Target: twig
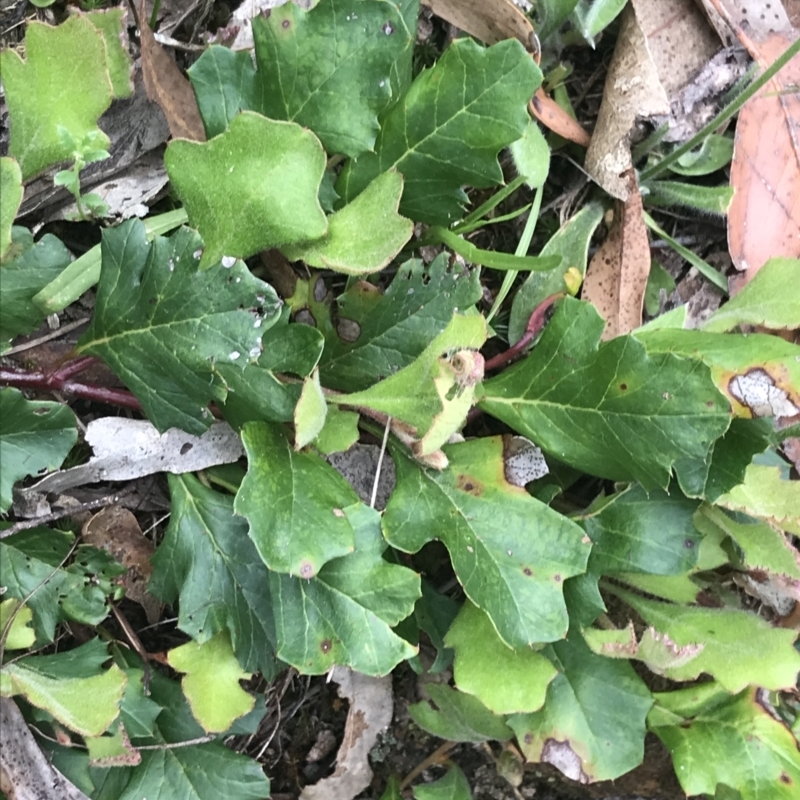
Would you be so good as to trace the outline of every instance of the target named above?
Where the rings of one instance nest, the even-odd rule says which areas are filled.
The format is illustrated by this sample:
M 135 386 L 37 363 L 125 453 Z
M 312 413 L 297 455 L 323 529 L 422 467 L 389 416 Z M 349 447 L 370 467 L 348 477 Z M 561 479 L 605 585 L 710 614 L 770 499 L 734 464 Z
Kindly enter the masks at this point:
M 149 662 L 150 656 L 142 644 L 139 638 L 115 603 L 110 603 L 111 610 L 136 653 L 137 653 L 142 660 L 143 664 L 143 694 L 150 697 L 150 691 L 149 687 L 151 674 Z
M 371 494 L 370 507 L 374 509 L 379 485 L 383 461 L 387 445 L 389 433 L 391 426 L 391 417 L 387 417 L 384 433 L 381 446 L 374 480 Z
M 80 505 L 27 520 L 22 520 L 15 523 L 7 529 L 0 531 L 0 540 L 19 532 L 53 522 L 80 512 L 115 504 L 121 499 L 134 491 L 135 487 L 131 486 L 120 492 L 80 504 Z
M 11 356 L 34 348 L 51 340 L 59 337 L 89 322 L 91 318 L 85 317 L 64 325 L 57 329 L 47 334 L 16 346 L 5 352 L 3 356 Z
M 415 767 L 401 782 L 399 788 L 401 792 L 419 775 L 428 767 L 437 765 L 443 762 L 447 753 L 456 746 L 457 742 L 451 741 L 446 741 L 441 745 L 432 753 Z

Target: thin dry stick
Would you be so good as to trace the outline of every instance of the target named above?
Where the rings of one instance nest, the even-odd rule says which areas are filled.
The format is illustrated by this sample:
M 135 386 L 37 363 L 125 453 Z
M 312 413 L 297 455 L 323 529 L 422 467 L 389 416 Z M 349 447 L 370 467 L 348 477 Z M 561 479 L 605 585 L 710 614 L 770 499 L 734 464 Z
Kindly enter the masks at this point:
M 451 741 L 446 741 L 425 759 L 416 766 L 403 780 L 400 784 L 399 789 L 401 792 L 419 775 L 427 768 L 442 763 L 448 752 L 456 746 L 457 742 Z
M 85 317 L 67 324 L 47 334 L 14 347 L 4 353 L 5 356 L 10 356 L 36 347 L 51 340 L 59 337 L 89 322 L 91 318 Z
M 128 639 L 132 647 L 142 660 L 143 664 L 143 695 L 150 697 L 150 679 L 151 675 L 149 662 L 150 656 L 142 644 L 138 636 L 132 628 L 123 614 L 113 602 L 109 604 L 114 615 Z
M 376 468 L 376 472 L 373 484 L 370 503 L 370 507 L 374 509 L 379 485 L 383 461 L 387 445 L 389 432 L 391 428 L 391 416 L 388 416 L 386 422 L 382 442 L 379 454 L 378 463 Z

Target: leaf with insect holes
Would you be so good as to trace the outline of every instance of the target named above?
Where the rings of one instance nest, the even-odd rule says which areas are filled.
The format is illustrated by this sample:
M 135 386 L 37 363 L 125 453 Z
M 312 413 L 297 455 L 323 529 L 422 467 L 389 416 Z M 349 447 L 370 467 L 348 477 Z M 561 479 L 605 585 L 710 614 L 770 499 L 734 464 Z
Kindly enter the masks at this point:
M 218 265 L 206 271 L 197 270 L 201 241 L 195 232 L 183 227 L 168 238 L 158 237 L 150 244 L 147 240 L 144 225 L 136 219 L 104 232 L 102 246 L 103 265 L 92 322 L 76 348 L 80 354 L 100 356 L 137 396 L 151 422 L 162 432 L 173 426 L 201 435 L 214 419 L 206 407 L 211 400 L 224 401 L 228 390 L 223 378 L 215 373 L 215 362 L 227 363 L 241 370 L 261 352 L 260 340 L 265 330 L 278 319 L 279 300 L 270 286 L 254 277 L 240 260 L 228 268 Z
M 243 112 L 234 118 L 225 132 L 207 142 L 172 140 L 165 154 L 165 164 L 173 188 L 184 204 L 191 224 L 199 231 L 204 243 L 200 267 L 206 269 L 226 256 L 244 258 L 266 249 L 320 238 L 326 233 L 328 224 L 318 200 L 318 192 L 325 168 L 325 154 L 319 141 L 311 132 L 294 123 L 270 120 L 252 112 Z
M 578 525 L 530 496 L 525 490 L 506 481 L 503 437 L 487 437 L 444 447 L 451 464 L 441 472 L 423 469 L 398 448 L 392 450 L 399 480 L 384 513 L 383 528 L 388 543 L 405 552 L 417 552 L 429 541 L 439 539 L 448 549 L 456 574 L 468 598 L 488 615 L 502 640 L 510 647 L 517 648 L 564 637 L 569 619 L 562 592 L 564 580 L 585 570 L 591 544 Z
M 473 403 L 475 386 L 483 378 L 483 358 L 478 351 L 485 341 L 487 330 L 484 317 L 454 315 L 446 329 L 435 338 L 413 363 L 367 390 L 337 397 L 337 403 L 350 406 L 366 407 L 390 416 L 411 426 L 418 441 L 416 454 L 424 456 L 437 450 L 462 426 Z
M 554 315 L 533 352 L 523 361 L 484 383 L 478 406 L 534 441 L 543 450 L 581 470 L 615 480 L 637 480 L 647 489 L 668 486 L 671 466 L 681 458 L 707 458 L 712 443 L 726 432 L 731 418 L 728 403 L 711 381 L 708 369 L 703 364 L 664 354 L 649 355 L 635 337 L 623 336 L 599 345 L 603 322 L 591 305 L 568 298 L 558 302 Z
M 447 254 L 443 253 L 426 267 L 421 260 L 411 260 L 402 265 L 389 287 L 382 293 L 375 287 L 363 281 L 355 283 L 337 299 L 337 328 L 327 335 L 320 365 L 321 375 L 326 386 L 345 391 L 362 390 L 411 364 L 450 321 L 455 311 L 465 311 L 480 299 L 479 271 L 456 262 L 451 267 Z
M 516 735 L 522 751 L 528 761 L 550 763 L 571 779 L 584 783 L 617 778 L 640 764 L 644 755 L 645 720 L 652 703 L 650 692 L 628 663 L 597 656 L 587 646 L 577 632 L 571 631 L 567 640 L 550 645 L 545 652 L 560 672 L 548 686 L 546 701 L 542 709 L 531 714 L 514 715 L 507 722 Z
M 101 146 L 108 147 L 109 139 L 97 126 L 97 121 L 112 102 L 112 87 L 108 70 L 106 46 L 99 31 L 84 14 L 74 14 L 56 28 L 33 20 L 27 27 L 25 39 L 26 61 L 22 60 L 16 51 L 9 48 L 0 53 L 0 66 L 11 123 L 9 154 L 18 160 L 24 180 L 28 179 L 50 166 L 73 158 L 73 152 L 58 130 L 59 125 L 66 130 L 74 141 L 82 141 L 87 134 L 96 133 Z
M 58 403 L 45 401 L 30 401 L 17 389 L 5 388 L 0 390 L 0 477 L 0 512 L 6 512 L 11 505 L 14 484 L 19 480 L 28 476 L 58 468 L 77 440 L 77 429 L 75 417 L 69 407 Z
M 193 715 L 207 732 L 221 733 L 227 730 L 235 720 L 251 711 L 256 699 L 242 688 L 238 682 L 251 678 L 251 674 L 243 671 L 233 652 L 228 631 L 222 631 L 203 643 L 191 641 L 167 652 L 167 663 L 178 672 L 185 673 L 181 683 L 183 691 L 192 709 Z
M 242 438 L 248 458 L 248 471 L 238 491 L 234 505 L 236 513 L 246 517 L 251 526 L 249 534 L 265 564 L 273 571 L 282 572 L 308 580 L 314 576 L 327 561 L 353 552 L 355 545 L 354 532 L 342 509 L 358 501 L 354 490 L 341 475 L 315 453 L 294 452 L 289 442 L 278 427 L 265 423 L 250 422 L 243 427 Z
M 501 183 L 503 178 L 497 159 L 498 151 L 522 136 L 529 122 L 527 104 L 542 80 L 541 72 L 518 40 L 507 40 L 485 49 L 472 40 L 464 38 L 453 42 L 433 67 L 419 74 L 404 97 L 385 114 L 373 153 L 366 153 L 346 164 L 335 187 L 346 202 L 352 201 L 382 172 L 395 168 L 405 177 L 405 187 L 400 207 L 400 214 L 418 221 L 447 226 L 461 217 L 466 198 L 462 185 L 486 188 Z

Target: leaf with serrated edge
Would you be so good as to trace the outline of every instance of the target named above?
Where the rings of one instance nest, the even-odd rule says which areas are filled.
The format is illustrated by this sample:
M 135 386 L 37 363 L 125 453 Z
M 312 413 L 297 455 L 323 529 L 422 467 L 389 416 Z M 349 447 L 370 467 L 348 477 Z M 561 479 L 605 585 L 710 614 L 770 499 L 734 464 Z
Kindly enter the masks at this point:
M 455 650 L 453 669 L 455 682 L 459 690 L 474 695 L 493 712 L 500 714 L 520 713 L 536 711 L 543 705 L 548 684 L 558 673 L 550 661 L 538 652 L 529 648 L 511 649 L 498 637 L 488 616 L 467 600 L 445 637 L 444 644 Z M 498 675 L 504 676 L 502 681 L 497 680 Z
M 241 688 L 239 681 L 249 679 L 252 674 L 243 671 L 233 652 L 228 631 L 222 631 L 204 643 L 189 642 L 167 652 L 167 661 L 174 670 L 185 674 L 182 680 L 183 691 L 197 720 L 207 732 L 221 733 L 228 729 L 234 720 L 253 710 L 255 698 Z
M 143 223 L 137 220 L 104 231 L 102 247 L 103 263 L 93 320 L 76 348 L 79 353 L 100 356 L 138 397 L 150 421 L 162 432 L 173 426 L 201 435 L 214 419 L 206 406 L 211 399 L 224 400 L 228 391 L 223 380 L 214 374 L 215 362 L 227 363 L 241 370 L 261 352 L 260 340 L 265 329 L 278 319 L 279 300 L 270 286 L 254 277 L 240 260 L 226 268 L 220 265 L 205 271 L 197 271 L 200 241 L 196 233 L 184 227 L 168 238 L 158 237 L 148 244 Z
M 233 512 L 233 498 L 207 488 L 191 475 L 168 475 L 172 505 L 169 526 L 152 560 L 153 570 L 149 590 L 165 602 L 173 603 L 179 598 L 178 628 L 200 643 L 224 629 L 229 632 L 237 658 L 245 670 L 259 669 L 267 675 L 275 674 L 275 637 L 268 583 L 268 573 L 247 533 L 247 521 Z
M 75 417 L 69 407 L 58 403 L 45 401 L 30 401 L 17 389 L 5 388 L 0 390 L 0 482 L 0 512 L 5 512 L 11 506 L 13 486 L 19 480 L 29 475 L 58 468 L 77 440 L 77 429 Z
M 201 143 L 181 139 L 170 142 L 164 157 L 171 184 L 184 204 L 191 224 L 197 228 L 205 244 L 199 268 L 204 269 L 227 257 L 245 258 L 269 248 L 320 238 L 327 232 L 327 221 L 318 200 L 318 193 L 326 163 L 325 154 L 319 141 L 311 132 L 294 123 L 266 119 L 258 114 L 246 111 L 234 118 L 225 132 L 207 142 Z
M 567 640 L 553 644 L 546 650 L 559 670 L 559 675 L 550 683 L 543 709 L 532 714 L 516 715 L 509 719 L 509 725 L 515 732 L 523 754 L 530 761 L 550 763 L 571 779 L 584 783 L 617 778 L 640 764 L 644 754 L 645 719 L 652 704 L 652 698 L 646 686 L 627 663 L 596 656 L 574 631 Z
M 110 140 L 97 126 L 98 119 L 111 104 L 112 88 L 107 65 L 106 46 L 100 33 L 85 15 L 75 14 L 56 28 L 33 20 L 27 27 L 25 39 L 26 62 L 22 60 L 16 51 L 9 48 L 0 53 L 0 66 L 11 123 L 9 155 L 17 158 L 25 180 L 50 166 L 73 158 L 72 149 L 59 134 L 59 127 L 65 128 L 75 142 L 80 142 L 89 134 L 98 134 L 97 147 L 106 148 Z
M 613 591 L 660 633 L 666 633 L 678 646 L 703 645 L 703 651 L 685 665 L 666 669 L 664 673 L 669 679 L 685 681 L 694 679 L 704 672 L 710 674 L 729 692 L 737 693 L 749 685 L 757 685 L 772 690 L 794 687 L 800 666 L 800 655 L 793 646 L 798 633 L 792 630 L 775 628 L 755 614 L 743 610 L 680 606 L 641 597 L 616 587 Z
M 502 174 L 496 156 L 499 150 L 522 136 L 530 120 L 526 106 L 542 79 L 540 70 L 518 41 L 510 39 L 485 49 L 470 39 L 460 39 L 451 44 L 434 67 L 418 75 L 408 92 L 385 116 L 373 153 L 367 153 L 346 165 L 337 183 L 337 191 L 348 203 L 368 186 L 378 174 L 396 167 L 405 177 L 405 188 L 399 212 L 415 220 L 447 226 L 460 217 L 466 198 L 462 185 L 485 188 L 502 183 Z
M 399 480 L 384 513 L 384 534 L 391 545 L 405 552 L 416 552 L 427 542 L 439 538 L 448 549 L 457 576 L 467 596 L 489 616 L 501 639 L 513 648 L 560 639 L 566 634 L 568 618 L 562 591 L 564 579 L 585 571 L 590 542 L 578 525 L 531 497 L 526 491 L 507 482 L 504 472 L 502 437 L 489 437 L 445 447 L 451 465 L 442 472 L 425 470 L 398 449 L 392 450 Z
M 328 152 L 356 156 L 372 149 L 379 130 L 378 116 L 393 100 L 390 73 L 415 37 L 416 29 L 409 30 L 396 3 L 373 0 L 327 0 L 308 11 L 290 3 L 271 10 L 269 17 L 256 17 L 253 21 L 253 35 L 259 72 L 260 101 L 256 108 L 270 118 L 295 121 L 317 132 Z
M 379 271 L 388 265 L 411 237 L 414 223 L 396 213 L 403 189 L 403 177 L 397 170 L 389 170 L 376 178 L 360 195 L 329 218 L 328 232 L 322 239 L 303 245 L 286 246 L 281 250 L 291 261 L 302 260 L 310 266 L 329 269 L 350 275 L 367 275 Z
M 622 336 L 598 346 L 604 322 L 589 304 L 568 298 L 560 302 L 537 347 L 526 359 L 499 376 L 484 383 L 479 407 L 534 441 L 538 446 L 570 465 L 599 476 L 617 480 L 637 480 L 647 489 L 668 486 L 671 466 L 681 457 L 706 458 L 713 441 L 725 433 L 730 423 L 730 406 L 710 380 L 708 369 L 702 363 L 679 359 L 667 354 L 650 356 L 634 337 Z
M 800 483 L 782 478 L 780 467 L 757 464 L 750 464 L 747 468 L 743 482 L 725 494 L 717 498 L 716 505 L 770 521 L 779 527 L 800 535 Z
M 402 265 L 390 286 L 382 294 L 371 284 L 359 281 L 337 299 L 337 318 L 353 324 L 358 337 L 345 339 L 336 333 L 327 337 L 320 366 L 325 385 L 336 389 L 354 391 L 361 390 L 409 365 L 449 323 L 455 311 L 464 311 L 480 299 L 479 271 L 456 262 L 451 267 L 447 253 L 443 253 L 426 267 L 421 260 L 411 260 Z
M 356 493 L 343 477 L 315 453 L 295 452 L 278 426 L 252 421 L 244 426 L 242 436 L 248 459 L 248 470 L 235 499 L 234 510 L 250 522 L 250 535 L 264 562 L 271 570 L 289 574 L 307 580 L 313 577 L 327 561 L 352 552 L 355 545 L 354 532 L 342 509 L 358 501 Z
M 649 727 L 664 743 L 670 751 L 676 774 L 687 796 L 705 795 L 713 797 L 721 783 L 738 792 L 744 800 L 795 800 L 800 782 L 800 764 L 796 740 L 783 721 L 775 718 L 759 699 L 757 688 L 751 688 L 734 697 L 720 692 L 705 703 L 697 701 L 711 692 L 698 692 L 698 687 L 656 695 L 656 704 L 648 720 Z M 706 684 L 703 688 L 718 689 L 714 684 Z M 676 705 L 679 709 L 677 714 L 670 710 Z

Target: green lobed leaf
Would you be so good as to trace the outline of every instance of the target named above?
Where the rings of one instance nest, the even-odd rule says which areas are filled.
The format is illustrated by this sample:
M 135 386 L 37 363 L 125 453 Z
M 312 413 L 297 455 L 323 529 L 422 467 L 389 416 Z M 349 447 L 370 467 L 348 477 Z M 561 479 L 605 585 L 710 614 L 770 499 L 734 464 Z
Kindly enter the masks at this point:
M 334 558 L 353 552 L 355 545 L 354 532 L 342 509 L 358 501 L 354 490 L 336 470 L 314 453 L 295 453 L 282 431 L 273 424 L 250 422 L 243 427 L 242 438 L 248 459 L 248 471 L 236 496 L 234 507 L 236 513 L 247 518 L 250 525 L 249 534 L 265 564 L 273 571 L 286 573 L 308 580 L 318 573 L 322 565 Z
M 589 564 L 591 571 L 599 574 L 619 571 L 669 575 L 687 572 L 695 565 L 701 536 L 693 525 L 693 516 L 700 503 L 683 497 L 674 488 L 670 494 L 656 489 L 647 494 L 641 486 L 633 485 L 618 493 L 602 500 L 595 511 L 591 506 L 584 516 L 584 526 L 593 543 Z
M 133 65 L 127 49 L 128 43 L 126 33 L 123 28 L 126 10 L 119 8 L 108 8 L 100 10 L 90 10 L 86 14 L 89 20 L 102 35 L 106 50 L 106 61 L 114 99 L 121 99 L 129 97 L 133 94 L 134 88 L 132 79 Z
M 461 217 L 466 196 L 461 187 L 465 184 L 484 188 L 502 183 L 502 174 L 496 156 L 499 150 L 522 136 L 529 121 L 526 106 L 542 79 L 541 72 L 520 43 L 512 38 L 485 49 L 468 38 L 452 43 L 434 67 L 418 75 L 408 92 L 383 117 L 374 153 L 366 153 L 345 166 L 335 188 L 348 203 L 367 187 L 377 175 L 395 167 L 406 178 L 400 213 L 415 220 L 447 226 Z
M 446 684 L 427 684 L 426 690 L 435 707 L 424 701 L 408 706 L 409 714 L 416 724 L 428 732 L 447 740 L 459 742 L 473 742 L 478 743 L 490 740 L 506 741 L 512 738 L 512 732 L 506 724 L 502 716 L 496 715 L 488 709 L 475 697 L 453 689 Z
M 168 238 L 158 237 L 148 244 L 143 224 L 137 219 L 103 232 L 103 265 L 92 322 L 76 348 L 79 353 L 100 356 L 137 396 L 150 420 L 162 432 L 174 426 L 201 435 L 214 419 L 206 407 L 211 399 L 224 400 L 227 394 L 226 382 L 214 372 L 216 362 L 229 364 L 241 370 L 261 353 L 261 338 L 265 329 L 278 320 L 279 301 L 271 287 L 254 277 L 241 261 L 228 268 L 218 265 L 204 272 L 197 269 L 200 241 L 196 233 L 184 227 Z
M 22 173 L 16 159 L 5 157 L 0 157 L 0 265 L 6 256 L 12 241 L 12 226 L 23 197 Z
M 397 448 L 392 450 L 399 480 L 384 513 L 383 528 L 388 543 L 405 552 L 416 552 L 427 542 L 439 538 L 448 549 L 457 576 L 470 600 L 488 615 L 503 642 L 516 649 L 537 642 L 553 641 L 565 636 L 568 620 L 562 592 L 564 579 L 585 571 L 590 542 L 578 525 L 505 480 L 502 437 L 489 437 L 445 447 L 451 466 L 440 472 L 424 469 Z
M 699 693 L 695 687 L 674 692 L 655 695 L 657 704 L 651 713 L 649 727 L 669 749 L 678 779 L 687 795 L 714 795 L 723 785 L 737 791 L 743 800 L 790 800 L 796 797 L 800 778 L 800 762 L 796 740 L 783 721 L 775 718 L 759 699 L 757 688 L 746 689 L 734 697 L 718 692 L 710 697 L 709 692 Z
M 322 454 L 327 455 L 334 453 L 347 451 L 358 441 L 360 434 L 358 426 L 360 416 L 357 412 L 340 409 L 336 406 L 330 406 L 327 410 L 324 426 L 314 441 L 315 446 Z
M 479 272 L 457 263 L 450 266 L 446 254 L 441 254 L 427 267 L 419 260 L 408 261 L 400 269 L 389 287 L 382 295 L 373 285 L 361 281 L 351 286 L 337 301 L 338 332 L 327 336 L 320 368 L 325 385 L 342 390 L 359 391 L 411 364 L 450 321 L 455 311 L 467 309 L 480 299 Z
M 101 666 L 108 658 L 107 646 L 95 638 L 89 642 L 73 650 L 46 656 L 29 656 L 4 665 L 0 670 L 0 694 L 6 697 L 21 695 L 31 704 L 48 712 L 70 730 L 88 736 L 100 736 L 119 715 L 119 705 L 127 680 L 125 673 L 115 664 L 105 671 Z M 92 703 L 86 703 L 86 697 L 91 697 Z
M 399 662 L 415 655 L 417 650 L 391 630 L 411 614 L 420 595 L 420 577 L 410 569 L 384 561 L 381 555 L 386 545 L 381 535 L 379 513 L 360 504 L 343 509 L 356 534 L 356 551 L 350 555 L 329 561 L 313 579 L 307 580 L 273 572 L 270 576 L 270 588 L 274 605 L 279 657 L 306 674 L 323 674 L 336 664 L 347 665 L 353 670 L 370 675 L 387 675 Z
M 112 99 L 112 87 L 107 64 L 106 46 L 102 35 L 84 14 L 73 14 L 61 25 L 54 27 L 33 20 L 27 27 L 25 39 L 26 61 L 22 60 L 16 51 L 9 48 L 0 53 L 0 66 L 11 123 L 9 154 L 18 160 L 24 181 L 56 163 L 72 159 L 74 151 L 59 133 L 59 127 L 66 129 L 74 141 L 81 142 L 87 134 L 97 134 L 100 147 L 109 147 L 109 139 L 97 126 L 98 119 L 109 106 Z
M 379 130 L 378 116 L 393 100 L 392 72 L 396 62 L 404 57 L 416 38 L 416 26 L 409 27 L 397 3 L 380 0 L 322 0 L 309 12 L 292 3 L 272 9 L 268 18 L 258 17 L 253 21 L 253 35 L 258 66 L 257 109 L 270 118 L 297 122 L 317 133 L 329 154 L 340 153 L 353 157 L 372 150 Z
M 625 5 L 625 0 L 580 0 L 575 6 L 571 16 L 573 23 L 583 36 L 590 44 L 594 45 L 594 38 L 608 26 L 619 14 Z
M 797 307 L 796 298 L 786 289 L 795 281 L 800 264 L 800 260 L 788 258 L 772 258 L 763 265 L 747 285 L 712 315 L 702 326 L 703 330 L 713 332 L 722 332 L 730 330 L 739 325 L 757 325 L 775 329 L 793 329 L 800 326 L 800 311 Z
M 465 422 L 467 413 L 472 406 L 476 383 L 483 377 L 483 357 L 477 352 L 486 339 L 487 329 L 485 319 L 478 315 L 469 316 L 455 314 L 445 329 L 428 346 L 413 363 L 366 390 L 337 397 L 338 404 L 370 408 L 409 425 L 418 441 L 414 444 L 416 456 L 427 456 L 439 449 Z
M 153 569 L 149 590 L 164 602 L 173 603 L 179 598 L 178 628 L 201 644 L 222 631 L 228 631 L 237 659 L 246 671 L 261 670 L 265 676 L 274 676 L 277 671 L 274 653 L 276 645 L 268 583 L 269 576 L 252 541 L 247 535 L 247 522 L 233 512 L 233 498 L 204 487 L 193 475 L 168 475 L 171 499 L 171 516 L 164 538 L 152 559 Z
M 327 403 L 320 384 L 318 371 L 315 369 L 310 376 L 305 379 L 301 393 L 294 411 L 295 437 L 295 450 L 299 450 L 312 442 L 323 429 L 328 411 Z
M 603 208 L 601 203 L 589 203 L 572 217 L 550 238 L 541 251 L 541 256 L 562 255 L 562 262 L 556 269 L 544 272 L 532 272 L 518 289 L 512 303 L 508 332 L 509 342 L 514 345 L 523 335 L 530 317 L 538 305 L 551 295 L 566 291 L 574 295 L 579 287 L 586 270 L 589 247 L 593 233 L 603 217 Z
M 266 800 L 270 795 L 270 785 L 259 763 L 217 742 L 168 748 L 157 747 L 165 743 L 180 744 L 203 736 L 203 730 L 194 719 L 179 685 L 156 672 L 151 672 L 151 699 L 161 707 L 156 723 L 153 737 L 134 741 L 134 745 L 156 745 L 154 749 L 142 750 L 142 762 L 134 768 L 117 768 L 105 771 L 91 770 L 97 789 L 92 800 L 141 800 L 145 797 L 154 800 L 218 800 Z
M 522 713 L 536 711 L 544 704 L 547 687 L 558 672 L 550 661 L 539 652 L 529 648 L 511 649 L 499 638 L 488 616 L 467 600 L 445 637 L 444 643 L 455 650 L 453 670 L 456 685 L 459 690 L 475 696 L 490 710 L 498 714 Z
M 185 674 L 181 683 L 184 694 L 192 709 L 193 715 L 207 732 L 221 733 L 227 730 L 236 719 L 248 713 L 254 708 L 255 698 L 240 687 L 239 681 L 251 678 L 252 674 L 242 670 L 232 649 L 230 637 L 227 631 L 222 631 L 203 643 L 193 641 L 172 649 L 167 654 L 167 662 L 175 670 Z
M 669 679 L 685 681 L 696 679 L 703 672 L 710 674 L 729 692 L 737 693 L 749 685 L 757 685 L 772 690 L 794 686 L 800 666 L 800 655 L 793 646 L 798 633 L 792 630 L 775 628 L 754 613 L 740 610 L 682 606 L 644 598 L 615 587 L 614 592 L 660 633 L 665 634 L 678 646 L 702 645 L 703 649 L 686 665 L 666 669 L 664 673 Z
M 652 703 L 651 693 L 628 664 L 595 655 L 576 632 L 571 632 L 567 640 L 553 644 L 546 651 L 560 672 L 548 687 L 546 702 L 542 710 L 529 714 L 512 716 L 508 723 L 515 733 L 526 760 L 551 763 L 568 777 L 583 783 L 617 778 L 640 764 L 644 753 L 645 720 Z
M 432 783 L 413 787 L 413 793 L 415 800 L 471 800 L 472 796 L 468 780 L 462 771 L 457 765 L 452 765 L 444 777 Z
M 403 176 L 394 169 L 381 174 L 357 197 L 330 217 L 327 234 L 321 239 L 305 244 L 285 246 L 281 251 L 292 261 L 301 260 L 310 266 L 329 269 L 350 275 L 369 275 L 386 267 L 413 235 L 413 222 L 399 215 L 397 211 L 403 189 Z
M 77 440 L 77 430 L 75 417 L 69 407 L 59 403 L 44 401 L 29 401 L 18 389 L 4 388 L 0 390 L 0 512 L 6 512 L 11 505 L 13 486 L 18 481 L 25 477 L 58 468 Z
M 18 255 L 0 267 L 0 350 L 6 349 L 17 335 L 29 333 L 37 329 L 47 315 L 33 301 L 33 297 L 52 281 L 57 278 L 72 260 L 72 255 L 58 238 L 47 233 L 37 242 L 27 241 L 27 230 L 17 228 L 12 235 L 13 243 L 11 253 L 19 247 Z
M 224 133 L 204 143 L 178 139 L 170 142 L 164 157 L 171 184 L 185 206 L 191 225 L 198 229 L 204 244 L 199 268 L 205 269 L 227 257 L 245 258 L 266 249 L 319 238 L 327 232 L 327 221 L 318 200 L 318 193 L 325 167 L 325 154 L 319 141 L 311 132 L 294 123 L 270 120 L 246 110 L 234 118 Z
M 713 385 L 707 368 L 702 363 L 679 359 L 667 354 L 650 356 L 634 337 L 622 336 L 601 344 L 602 319 L 590 305 L 568 298 L 560 302 L 537 347 L 525 360 L 484 384 L 479 407 L 531 439 L 543 449 L 572 466 L 608 479 L 639 481 L 646 490 L 668 487 L 671 466 L 680 458 L 706 458 L 713 441 L 725 433 L 731 421 L 728 403 Z

